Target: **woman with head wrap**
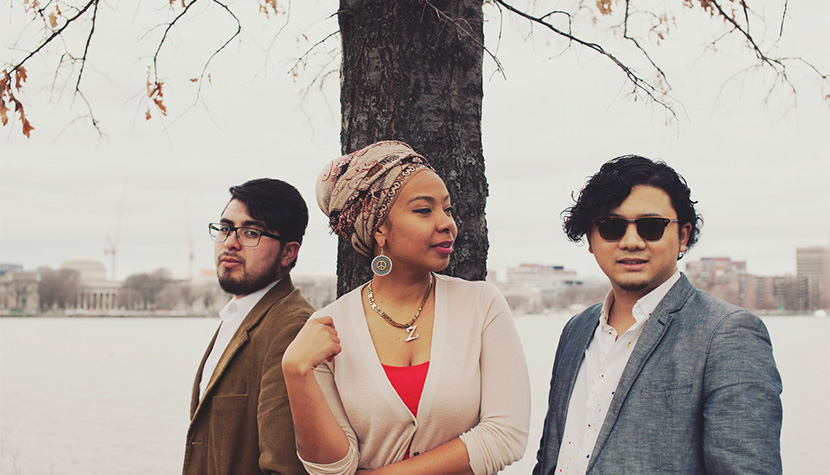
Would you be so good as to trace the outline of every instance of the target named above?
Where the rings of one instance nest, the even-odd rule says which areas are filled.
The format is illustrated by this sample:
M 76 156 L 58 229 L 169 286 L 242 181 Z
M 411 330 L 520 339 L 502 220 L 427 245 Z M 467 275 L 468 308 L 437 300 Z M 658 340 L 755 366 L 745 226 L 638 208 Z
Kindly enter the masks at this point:
M 283 356 L 283 370 L 294 421 L 299 455 L 310 474 L 386 472 L 403 473 L 494 473 L 522 457 L 526 446 L 529 420 L 529 379 L 521 346 L 507 303 L 493 285 L 434 274 L 447 268 L 457 231 L 447 188 L 425 159 L 402 142 L 384 141 L 337 159 L 324 168 L 317 185 L 318 204 L 328 217 L 332 230 L 372 260 L 373 279 L 313 315 Z

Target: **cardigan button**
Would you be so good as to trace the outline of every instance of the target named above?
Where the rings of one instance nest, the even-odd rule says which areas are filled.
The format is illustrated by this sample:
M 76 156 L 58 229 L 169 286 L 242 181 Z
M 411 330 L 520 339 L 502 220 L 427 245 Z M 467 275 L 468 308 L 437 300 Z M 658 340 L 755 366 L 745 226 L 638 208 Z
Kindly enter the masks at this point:
M 419 452 L 414 452 L 413 456 L 418 456 L 419 454 Z

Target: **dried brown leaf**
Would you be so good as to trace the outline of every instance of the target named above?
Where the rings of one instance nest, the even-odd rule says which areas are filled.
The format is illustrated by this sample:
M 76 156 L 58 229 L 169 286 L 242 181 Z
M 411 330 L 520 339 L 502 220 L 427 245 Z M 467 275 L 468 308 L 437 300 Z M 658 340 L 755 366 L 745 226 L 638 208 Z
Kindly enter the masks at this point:
M 30 138 L 30 134 L 33 129 L 34 131 L 34 128 L 30 123 L 24 116 L 22 119 L 22 124 L 23 134 L 28 138 Z
M 146 85 L 148 97 L 153 100 L 154 103 L 162 113 L 163 115 L 167 115 L 167 111 L 166 107 L 163 103 L 163 82 L 157 82 L 151 83 L 149 80 L 149 68 L 148 71 L 148 79 Z M 145 120 L 150 120 L 151 116 L 149 109 L 145 115 Z
M 26 82 L 27 78 L 27 70 L 22 66 L 17 68 L 15 76 L 15 89 L 20 90 L 21 85 Z
M 167 115 L 167 111 L 166 107 L 163 103 L 162 99 L 158 98 L 154 99 L 153 100 L 157 107 L 161 110 L 162 114 L 166 116 Z
M 3 126 L 7 125 L 8 123 L 8 108 L 5 101 L 1 96 L 0 99 L 0 122 L 1 120 Z

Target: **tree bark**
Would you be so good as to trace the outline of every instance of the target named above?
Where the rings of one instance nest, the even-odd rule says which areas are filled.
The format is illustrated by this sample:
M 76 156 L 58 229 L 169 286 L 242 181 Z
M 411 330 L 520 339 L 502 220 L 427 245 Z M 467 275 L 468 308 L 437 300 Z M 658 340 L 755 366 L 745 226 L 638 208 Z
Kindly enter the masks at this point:
M 486 275 L 486 260 L 488 247 L 485 207 L 487 192 L 481 136 L 483 41 L 482 0 L 441 0 L 427 1 L 405 0 L 341 0 L 338 14 L 342 43 L 341 90 L 341 145 L 343 155 L 380 140 L 402 140 L 427 158 L 445 182 L 450 193 L 459 230 L 454 252 L 445 273 L 471 280 L 483 280 Z M 354 251 L 348 243 L 340 239 L 338 250 L 338 297 L 372 278 L 368 259 Z

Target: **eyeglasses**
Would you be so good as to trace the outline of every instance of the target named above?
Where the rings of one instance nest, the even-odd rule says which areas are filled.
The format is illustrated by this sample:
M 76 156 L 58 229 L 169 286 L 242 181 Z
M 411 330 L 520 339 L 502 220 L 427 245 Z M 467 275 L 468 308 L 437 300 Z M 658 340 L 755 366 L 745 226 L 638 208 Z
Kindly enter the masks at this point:
M 263 231 L 254 228 L 246 227 L 236 227 L 220 223 L 209 223 L 208 226 L 210 236 L 213 241 L 221 243 L 226 241 L 231 234 L 235 232 L 238 242 L 245 247 L 254 247 L 258 245 L 262 236 L 266 236 L 281 241 L 288 241 L 285 238 Z
M 596 226 L 601 238 L 606 241 L 613 242 L 621 240 L 626 233 L 629 223 L 635 223 L 638 235 L 645 241 L 658 241 L 663 237 L 664 231 L 669 223 L 677 223 L 678 219 L 672 219 L 657 217 L 648 217 L 633 219 L 627 219 L 619 217 L 604 217 L 591 219 Z

